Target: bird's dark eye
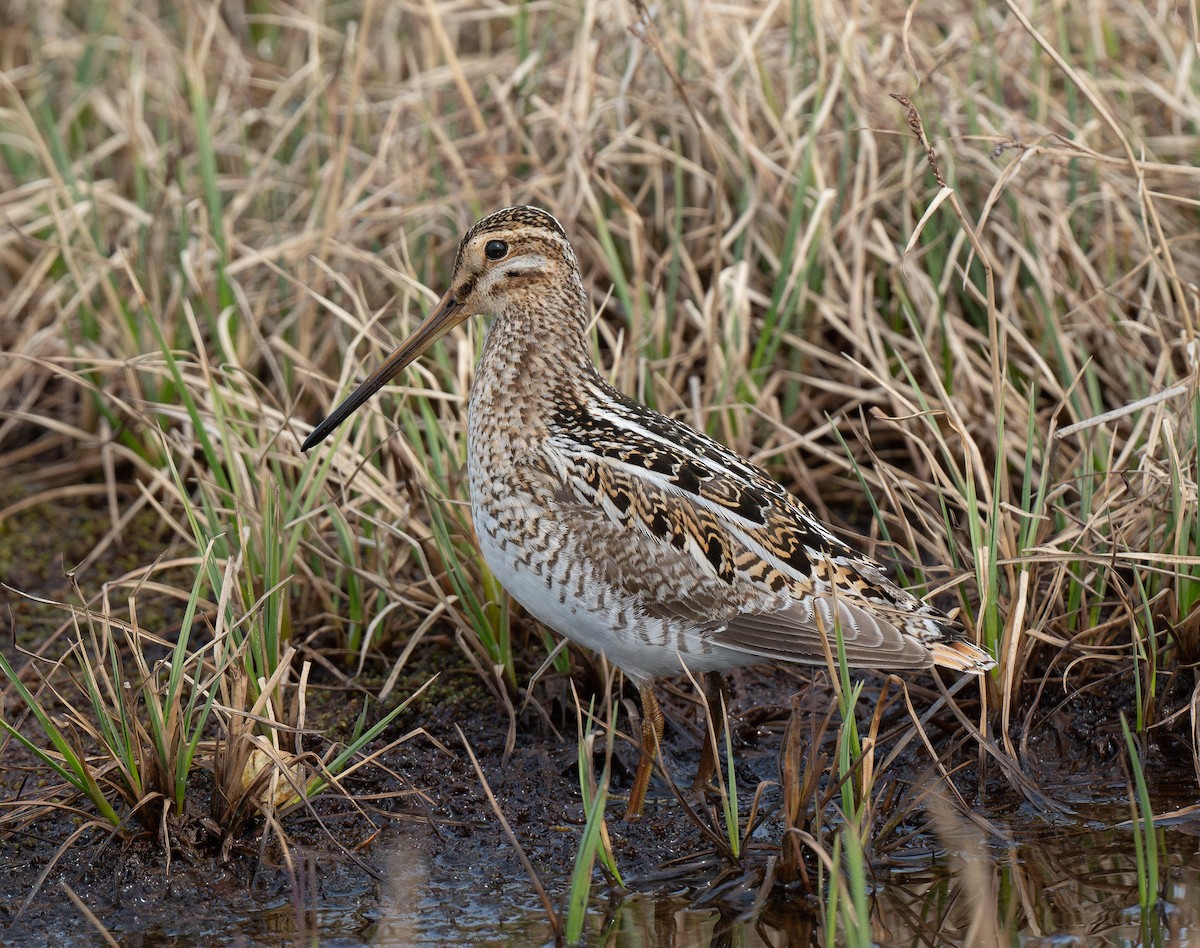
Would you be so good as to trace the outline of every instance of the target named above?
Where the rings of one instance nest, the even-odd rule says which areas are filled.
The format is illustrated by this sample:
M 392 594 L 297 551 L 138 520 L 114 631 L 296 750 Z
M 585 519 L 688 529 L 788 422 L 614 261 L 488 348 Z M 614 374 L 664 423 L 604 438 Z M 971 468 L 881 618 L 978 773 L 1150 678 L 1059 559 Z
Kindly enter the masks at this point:
M 508 245 L 504 240 L 489 240 L 484 248 L 487 259 L 494 261 L 499 260 L 506 256 L 509 249 Z

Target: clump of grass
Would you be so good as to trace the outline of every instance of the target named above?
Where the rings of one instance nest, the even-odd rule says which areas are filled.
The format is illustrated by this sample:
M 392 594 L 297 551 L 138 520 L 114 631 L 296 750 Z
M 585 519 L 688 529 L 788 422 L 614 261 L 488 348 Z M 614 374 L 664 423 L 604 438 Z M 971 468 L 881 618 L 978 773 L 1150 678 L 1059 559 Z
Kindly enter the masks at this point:
M 148 647 L 161 648 L 162 639 L 142 629 L 137 621 L 137 586 L 129 596 L 129 621 L 115 619 L 106 588 L 99 613 L 82 605 L 70 610 L 74 635 L 63 658 L 46 662 L 30 655 L 26 673 L 39 681 L 32 690 L 2 654 L 0 666 L 24 713 L 35 718 L 50 746 L 44 746 L 24 733 L 19 722 L 0 721 L 0 726 L 93 806 L 101 818 L 119 830 L 131 814 L 156 831 L 166 813 L 182 817 L 188 783 L 196 764 L 197 751 L 216 695 L 203 660 L 208 646 L 191 644 L 205 587 L 204 562 L 212 556 L 211 546 L 203 555 L 191 593 L 187 596 L 175 641 L 165 658 L 151 667 L 145 658 Z M 70 669 L 61 684 L 59 670 Z M 56 802 L 52 791 L 44 802 Z
M 308 665 L 295 675 L 296 649 L 285 650 L 272 677 L 250 692 L 241 657 L 255 634 L 257 615 L 241 618 L 242 636 L 235 637 L 222 621 L 224 601 L 235 585 L 236 560 L 227 561 L 220 589 L 209 589 L 207 563 L 215 554 L 211 543 L 194 565 L 195 579 L 174 631 L 151 632 L 139 623 L 138 596 L 149 586 L 159 586 L 150 570 L 131 583 L 125 618 L 111 606 L 112 587 L 104 589 L 99 608 L 90 607 L 77 587 L 80 604 L 69 607 L 72 632 L 65 654 L 54 660 L 32 655 L 20 670 L 0 654 L 0 666 L 19 712 L 13 720 L 0 719 L 0 727 L 64 782 L 7 808 L 2 823 L 19 826 L 57 806 L 72 806 L 81 795 L 110 828 L 131 835 L 144 829 L 163 837 L 164 845 L 190 814 L 202 811 L 195 775 L 200 768 L 213 772 L 212 823 L 226 839 L 235 840 L 263 813 L 282 816 L 334 788 L 341 794 L 340 782 L 370 761 L 361 755 L 424 690 L 422 686 L 368 727 L 366 707 L 342 747 L 329 742 L 321 755 L 301 749 Z M 26 716 L 36 721 L 45 739 L 45 745 L 27 732 Z M 214 740 L 210 720 L 218 722 L 222 736 Z
M 864 746 L 858 731 L 856 708 L 864 686 L 862 680 L 851 682 L 841 624 L 835 621 L 833 630 L 836 662 L 829 670 L 836 694 L 841 721 L 838 729 L 835 771 L 841 795 L 841 808 L 844 822 L 834 837 L 834 847 L 826 897 L 826 917 L 830 932 L 841 931 L 847 943 L 862 946 L 871 944 L 871 930 L 867 891 L 866 859 L 864 841 L 870 829 L 870 803 L 873 789 L 870 763 L 871 748 Z
M 600 776 L 596 777 L 592 764 L 597 732 L 593 727 L 584 733 L 584 722 L 593 720 L 594 702 L 590 704 L 586 715 L 578 707 L 578 697 L 576 693 L 578 729 L 578 771 L 581 800 L 585 817 L 584 827 L 576 855 L 567 896 L 567 910 L 564 928 L 568 944 L 577 944 L 582 936 L 591 889 L 593 869 L 598 858 L 611 887 L 623 891 L 624 883 L 613 852 L 605 817 L 615 729 L 606 727 L 605 760 Z M 616 721 L 617 705 L 610 705 L 609 721 Z

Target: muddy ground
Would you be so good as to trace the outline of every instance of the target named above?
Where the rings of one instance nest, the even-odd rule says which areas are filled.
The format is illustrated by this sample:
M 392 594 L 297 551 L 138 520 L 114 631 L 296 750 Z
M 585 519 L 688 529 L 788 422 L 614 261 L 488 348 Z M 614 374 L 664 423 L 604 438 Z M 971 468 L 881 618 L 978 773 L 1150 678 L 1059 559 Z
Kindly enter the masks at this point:
M 459 728 L 477 756 L 489 786 L 555 909 L 562 910 L 582 831 L 575 712 L 565 676 L 547 676 L 534 691 L 543 713 L 528 709 L 517 720 L 514 750 L 504 754 L 511 720 L 449 636 L 433 635 L 417 650 L 391 701 L 401 699 L 437 671 L 440 678 L 379 743 L 424 728 L 347 785 L 355 804 L 331 795 L 285 820 L 289 860 L 273 834 L 264 847 L 261 827 L 230 845 L 206 822 L 209 791 L 204 774 L 193 787 L 191 817 L 173 828 L 170 855 L 149 830 L 123 840 L 95 827 L 62 846 L 85 822 L 64 811 L 6 830 L 0 840 L 0 941 L 7 944 L 94 942 L 100 925 L 124 945 L 217 944 L 291 944 L 317 937 L 329 944 L 541 944 L 553 937 L 539 894 L 499 822 L 458 735 Z M 1027 750 L 1026 769 L 1057 809 L 1016 793 L 998 768 L 986 765 L 981 782 L 977 754 L 964 744 L 955 754 L 954 782 L 981 821 L 961 844 L 913 795 L 932 770 L 931 758 L 915 740 L 877 783 L 877 835 L 871 852 L 877 938 L 945 944 L 963 933 L 967 885 L 960 872 L 963 853 L 985 854 L 986 877 L 1010 892 L 1000 911 L 1015 913 L 1024 932 L 1122 938 L 1137 900 L 1130 833 L 1112 827 L 1129 816 L 1120 731 L 1112 707 L 1127 697 L 1099 690 L 1049 701 Z M 631 742 L 616 742 L 609 821 L 613 849 L 629 891 L 620 894 L 596 873 L 589 929 L 595 942 L 621 944 L 805 944 L 817 938 L 819 903 L 802 883 L 767 885 L 785 828 L 778 812 L 779 747 L 794 705 L 812 728 L 834 699 L 822 673 L 749 669 L 731 675 L 733 729 L 743 821 L 758 787 L 760 820 L 739 863 L 728 861 L 657 776 L 644 822 L 626 825 L 619 818 L 637 754 Z M 0 536 L 6 584 L 48 599 L 69 600 L 72 594 L 64 569 L 86 557 L 106 521 L 98 496 L 37 505 L 5 520 Z M 690 685 L 677 683 L 659 689 L 668 718 L 665 752 L 680 787 L 688 786 L 698 760 L 702 722 Z M 312 718 L 328 738 L 342 737 L 391 665 L 382 653 L 368 663 L 357 692 L 329 677 L 316 679 Z M 1156 800 L 1165 809 L 1194 800 L 1194 777 L 1182 744 L 1167 731 L 1143 748 Z M 5 655 L 41 641 L 63 622 L 63 614 L 8 591 L 1 616 Z M 1199 863 L 1189 821 L 1170 830 L 1165 872 L 1181 894 L 1175 913 L 1195 912 Z M 5 744 L 0 792 L 7 813 L 47 780 L 18 744 Z M 154 533 L 100 558 L 76 579 L 87 591 L 147 559 Z M 878 758 L 909 723 L 901 702 L 891 703 Z M 585 703 L 599 684 L 593 663 L 577 655 L 574 679 Z M 928 677 L 912 676 L 909 686 L 918 712 L 936 697 Z M 884 679 L 872 676 L 860 708 L 869 716 Z M 930 736 L 937 742 L 952 727 L 949 716 L 931 721 Z M 619 725 L 628 734 L 633 695 L 625 694 Z M 959 696 L 967 716 L 974 714 L 973 686 Z M 833 752 L 831 733 L 805 753 Z M 702 821 L 720 830 L 714 809 Z

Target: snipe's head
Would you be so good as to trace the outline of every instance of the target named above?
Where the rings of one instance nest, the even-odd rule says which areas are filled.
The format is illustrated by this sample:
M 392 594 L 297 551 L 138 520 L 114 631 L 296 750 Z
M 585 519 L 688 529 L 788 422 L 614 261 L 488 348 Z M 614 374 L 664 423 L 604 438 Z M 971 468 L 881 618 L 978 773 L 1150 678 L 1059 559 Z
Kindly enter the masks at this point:
M 474 315 L 502 315 L 516 304 L 538 298 L 571 296 L 569 288 L 579 284 L 578 264 L 561 225 L 551 214 L 531 206 L 512 206 L 482 219 L 465 234 L 458 249 L 449 290 L 413 333 L 332 412 L 313 431 L 301 447 L 306 451 L 320 443 L 364 402 L 450 330 Z

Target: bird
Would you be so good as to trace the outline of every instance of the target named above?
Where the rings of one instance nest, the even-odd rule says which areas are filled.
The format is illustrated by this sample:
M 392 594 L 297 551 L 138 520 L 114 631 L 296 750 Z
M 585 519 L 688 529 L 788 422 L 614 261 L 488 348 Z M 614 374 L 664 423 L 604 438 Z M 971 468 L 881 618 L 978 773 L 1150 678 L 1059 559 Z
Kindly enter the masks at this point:
M 848 666 L 888 670 L 943 668 L 979 676 L 995 665 L 987 651 L 970 641 L 963 625 L 891 581 L 882 566 L 834 535 L 801 501 L 758 467 L 705 434 L 626 396 L 602 377 L 591 357 L 589 299 L 575 253 L 559 220 L 543 209 L 519 204 L 491 213 L 465 232 L 457 252 L 448 290 L 416 329 L 309 434 L 301 448 L 309 452 L 387 383 L 454 327 L 475 316 L 491 317 L 467 402 L 467 462 L 472 518 L 482 558 L 505 589 L 535 619 L 573 642 L 606 656 L 637 687 L 641 702 L 641 749 L 623 818 L 640 820 L 665 722 L 652 688 L 657 680 L 687 672 L 702 676 L 710 723 L 718 720 L 725 672 L 754 664 L 826 665 L 839 630 Z M 706 784 L 716 761 L 712 726 L 698 768 L 696 788 Z

